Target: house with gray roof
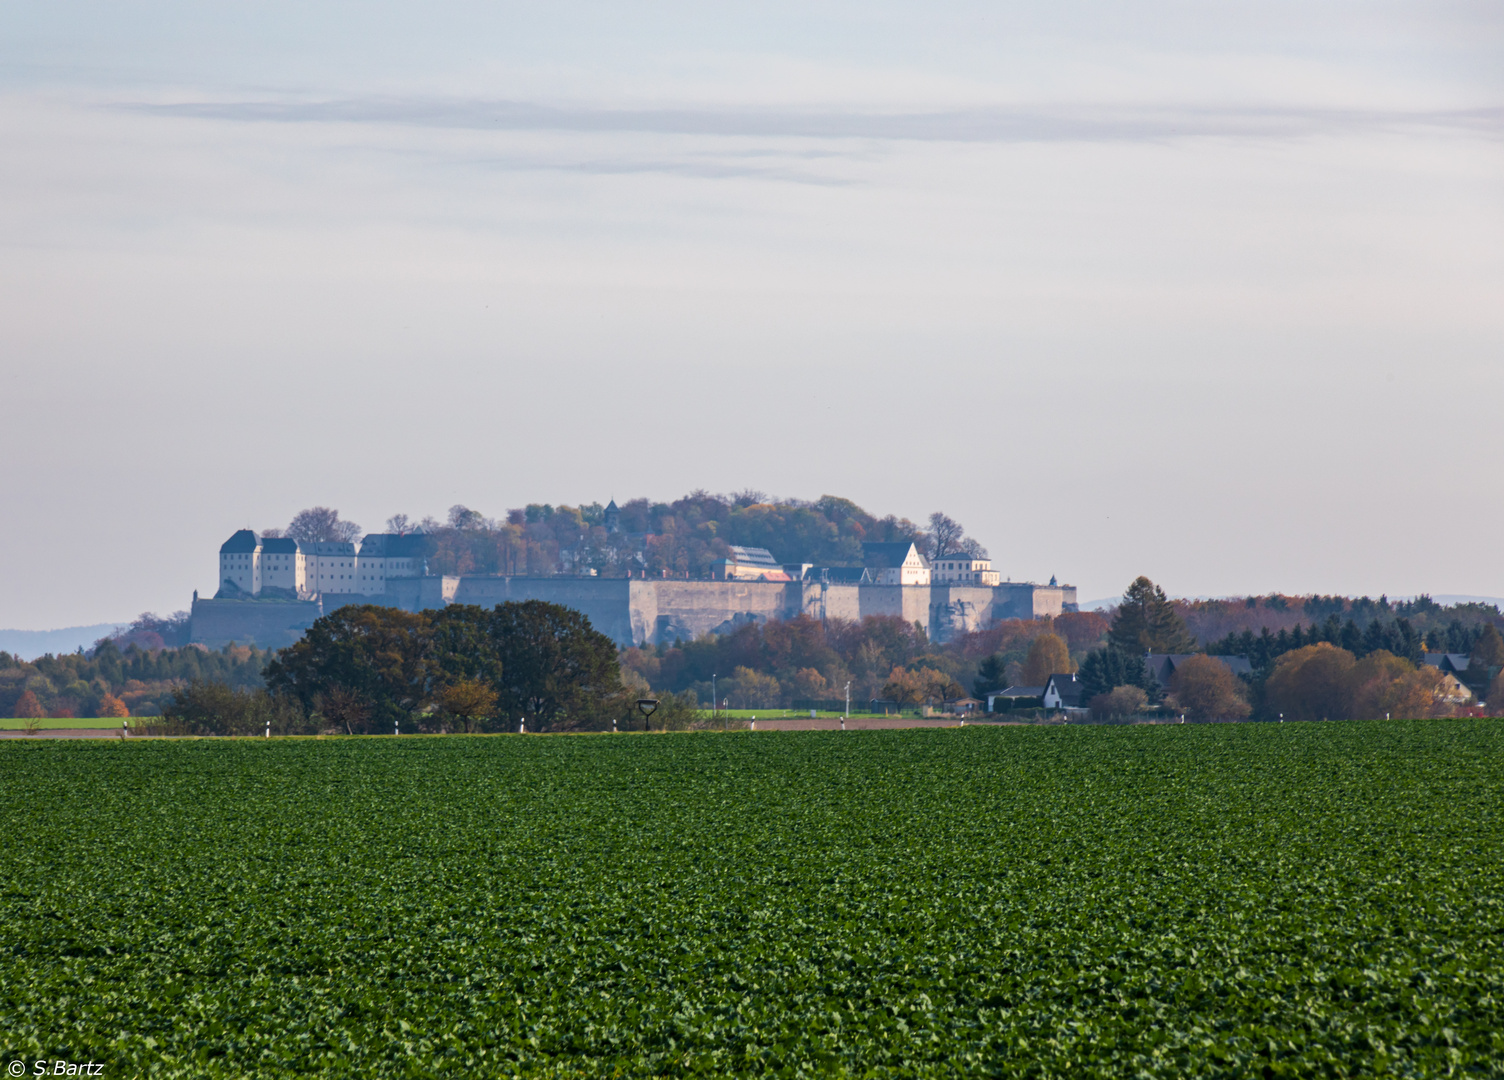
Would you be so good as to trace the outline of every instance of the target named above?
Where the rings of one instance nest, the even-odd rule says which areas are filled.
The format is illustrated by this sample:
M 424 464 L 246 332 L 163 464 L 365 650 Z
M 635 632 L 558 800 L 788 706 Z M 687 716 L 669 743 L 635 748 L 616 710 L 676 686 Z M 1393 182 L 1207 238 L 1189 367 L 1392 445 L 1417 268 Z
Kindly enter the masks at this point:
M 1162 685 L 1167 685 L 1177 668 L 1191 658 L 1208 654 L 1150 654 L 1144 656 L 1145 666 L 1151 677 Z M 1234 674 L 1246 679 L 1251 678 L 1253 671 L 1251 664 L 1247 657 L 1238 655 L 1215 655 L 1210 658 L 1220 662 Z
M 929 562 L 913 541 L 896 542 L 863 542 L 862 549 L 864 566 L 871 572 L 875 584 L 890 585 L 929 585 L 931 581 L 931 568 Z

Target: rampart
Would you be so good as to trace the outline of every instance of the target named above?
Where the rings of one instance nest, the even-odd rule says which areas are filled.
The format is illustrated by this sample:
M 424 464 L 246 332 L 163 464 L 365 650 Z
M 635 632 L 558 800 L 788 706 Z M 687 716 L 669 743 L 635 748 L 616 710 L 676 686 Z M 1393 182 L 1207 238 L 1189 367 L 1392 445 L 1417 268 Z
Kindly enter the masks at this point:
M 192 602 L 190 641 L 218 649 L 232 642 L 264 648 L 282 648 L 295 643 L 322 613 L 321 605 L 316 601 L 197 599 Z
M 416 612 L 457 603 L 489 607 L 508 601 L 541 600 L 582 611 L 596 628 L 621 645 L 691 640 L 707 633 L 725 633 L 743 624 L 789 619 L 803 613 L 818 619 L 858 619 L 875 615 L 897 616 L 923 627 L 931 640 L 942 643 L 964 633 L 984 629 L 1002 619 L 1052 616 L 1077 609 L 1075 587 L 1009 583 L 996 586 L 925 585 L 828 585 L 816 582 L 692 581 L 573 577 L 436 576 L 387 580 L 385 594 L 369 597 L 356 594 L 326 595 L 321 602 L 202 600 L 194 602 L 192 640 L 216 647 L 230 640 L 278 648 L 295 640 L 318 615 L 352 603 L 378 603 Z

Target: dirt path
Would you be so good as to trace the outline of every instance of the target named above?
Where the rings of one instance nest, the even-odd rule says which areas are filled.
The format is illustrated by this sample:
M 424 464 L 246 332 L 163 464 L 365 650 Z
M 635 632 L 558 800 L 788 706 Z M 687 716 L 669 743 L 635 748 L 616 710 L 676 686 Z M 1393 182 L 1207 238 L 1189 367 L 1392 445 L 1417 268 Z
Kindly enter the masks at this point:
M 961 721 L 956 717 L 933 718 L 891 717 L 887 718 L 853 718 L 846 721 L 846 730 L 898 729 L 960 726 Z M 836 730 L 840 728 L 840 718 L 757 719 L 757 731 L 768 730 L 781 731 Z M 990 724 L 994 721 L 978 721 L 967 718 L 966 723 L 970 725 L 981 723 Z
M 23 730 L 0 730 L 0 739 L 74 739 L 95 738 L 118 739 L 122 736 L 119 728 L 46 728 L 38 730 L 35 734 L 30 734 Z M 139 738 L 144 736 L 130 736 L 134 738 Z

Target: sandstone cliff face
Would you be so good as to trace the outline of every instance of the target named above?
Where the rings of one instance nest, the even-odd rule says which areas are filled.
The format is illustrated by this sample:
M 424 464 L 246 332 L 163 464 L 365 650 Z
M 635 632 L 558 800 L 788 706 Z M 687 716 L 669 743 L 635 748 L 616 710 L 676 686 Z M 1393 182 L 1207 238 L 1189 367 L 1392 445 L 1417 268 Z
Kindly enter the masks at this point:
M 353 594 L 327 596 L 318 602 L 247 600 L 196 600 L 190 640 L 217 648 L 230 641 L 277 648 L 295 641 L 316 617 L 350 603 L 379 603 L 414 611 L 458 603 L 489 607 L 505 602 L 537 599 L 569 607 L 585 614 L 596 628 L 622 646 L 693 639 L 707 633 L 726 633 L 743 623 L 793 618 L 802 612 L 812 618 L 857 620 L 872 615 L 898 616 L 924 626 L 931 640 L 942 642 L 1008 618 L 1035 618 L 1076 609 L 1076 588 L 1013 583 L 996 586 L 926 585 L 832 585 L 804 582 L 693 581 L 558 577 L 432 577 L 390 580 L 384 595 L 369 597 Z

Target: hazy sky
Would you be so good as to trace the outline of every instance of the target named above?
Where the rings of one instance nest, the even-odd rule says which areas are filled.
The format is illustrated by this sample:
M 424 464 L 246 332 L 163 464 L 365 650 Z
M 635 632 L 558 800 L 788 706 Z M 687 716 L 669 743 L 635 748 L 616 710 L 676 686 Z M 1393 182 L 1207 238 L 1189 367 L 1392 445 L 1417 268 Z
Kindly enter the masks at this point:
M 1492 2 L 742 4 L 17 3 L 0 1 L 0 447 L 0 626 L 42 628 L 172 610 L 215 588 L 218 545 L 237 527 L 282 525 L 303 506 L 327 504 L 372 530 L 393 513 L 442 516 L 457 501 L 494 516 L 513 506 L 752 487 L 787 496 L 845 495 L 878 513 L 950 512 L 988 547 L 1003 574 L 1076 583 L 1083 599 L 1114 594 L 1141 572 L 1176 592 L 1504 593 L 1501 396 L 1504 386 L 1504 9 Z

